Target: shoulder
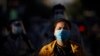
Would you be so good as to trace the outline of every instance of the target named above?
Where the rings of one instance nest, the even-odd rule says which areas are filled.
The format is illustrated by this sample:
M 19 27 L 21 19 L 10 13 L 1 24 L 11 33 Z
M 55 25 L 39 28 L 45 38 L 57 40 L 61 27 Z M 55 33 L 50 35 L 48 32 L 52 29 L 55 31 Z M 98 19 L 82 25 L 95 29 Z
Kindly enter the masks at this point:
M 79 48 L 80 50 L 80 45 L 78 43 L 71 41 L 71 46 L 73 53 L 78 51 Z
M 55 45 L 56 41 L 57 40 L 53 41 L 44 46 L 43 46 L 41 50 L 49 50 L 50 49 L 51 51 L 51 47 L 52 49 Z
M 84 55 L 81 45 L 75 42 L 71 41 L 71 46 L 73 53 L 77 56 L 84 56 Z
M 39 55 L 47 54 L 52 53 L 55 45 L 56 41 L 53 41 L 48 44 L 42 47 L 39 53 Z

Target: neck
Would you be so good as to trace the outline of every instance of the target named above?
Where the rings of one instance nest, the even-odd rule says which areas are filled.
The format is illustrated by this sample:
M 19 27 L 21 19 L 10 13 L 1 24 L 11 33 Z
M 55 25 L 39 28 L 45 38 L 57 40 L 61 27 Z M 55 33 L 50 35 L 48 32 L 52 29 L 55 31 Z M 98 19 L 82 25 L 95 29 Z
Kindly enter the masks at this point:
M 68 46 L 70 42 L 68 41 L 67 40 L 64 44 L 62 41 L 57 40 L 57 44 L 62 47 L 64 47 Z
M 57 44 L 62 47 L 64 47 L 64 45 L 62 41 L 57 40 Z

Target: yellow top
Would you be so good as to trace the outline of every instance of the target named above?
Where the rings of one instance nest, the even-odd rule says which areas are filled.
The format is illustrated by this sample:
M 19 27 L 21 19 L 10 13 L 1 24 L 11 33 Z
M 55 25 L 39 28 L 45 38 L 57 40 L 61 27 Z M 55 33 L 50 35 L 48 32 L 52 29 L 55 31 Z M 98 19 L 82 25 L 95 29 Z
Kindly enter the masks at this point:
M 57 41 L 55 41 L 57 40 L 53 41 L 50 43 L 42 47 L 42 48 L 39 53 L 39 56 L 54 56 L 54 48 Z M 84 56 L 81 48 L 77 43 L 71 41 L 71 48 L 74 55 L 75 53 L 75 56 Z

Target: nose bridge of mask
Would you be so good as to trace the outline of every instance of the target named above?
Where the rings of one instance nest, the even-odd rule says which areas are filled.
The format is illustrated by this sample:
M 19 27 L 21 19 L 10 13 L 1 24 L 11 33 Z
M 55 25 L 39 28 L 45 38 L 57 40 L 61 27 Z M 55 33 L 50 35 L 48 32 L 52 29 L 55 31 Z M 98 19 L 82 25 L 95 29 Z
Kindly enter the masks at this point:
M 66 36 L 66 32 L 67 34 L 66 30 L 62 29 L 58 30 L 56 30 L 54 34 L 55 35 L 57 39 L 62 38 L 62 36 Z
M 54 34 L 56 35 L 60 35 L 62 31 L 62 29 L 60 30 L 56 30 Z
M 63 31 L 64 33 L 65 30 L 63 28 L 59 30 L 56 30 L 55 33 L 57 35 L 61 35 Z

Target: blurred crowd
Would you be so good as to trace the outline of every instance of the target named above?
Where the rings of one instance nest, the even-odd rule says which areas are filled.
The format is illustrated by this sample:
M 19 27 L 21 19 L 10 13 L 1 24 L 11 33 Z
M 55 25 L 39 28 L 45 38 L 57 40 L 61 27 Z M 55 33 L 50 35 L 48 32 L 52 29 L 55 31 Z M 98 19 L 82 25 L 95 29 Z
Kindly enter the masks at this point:
M 53 21 L 56 20 L 55 17 L 64 17 L 61 14 L 60 16 L 56 13 L 53 13 L 52 15 L 51 10 L 52 12 L 51 8 L 45 8 L 45 6 L 41 5 L 39 8 L 38 5 L 33 4 L 36 2 L 31 2 L 24 0 L 26 1 L 18 0 L 8 1 L 7 6 L 4 5 L 5 3 L 6 5 L 6 0 L 2 2 L 4 2 L 4 4 L 3 3 L 1 4 L 0 2 L 0 56 L 10 55 L 11 56 L 28 56 L 37 55 L 38 52 L 41 47 L 47 43 L 48 43 L 54 39 L 50 38 L 53 35 L 50 32 Z M 66 20 L 70 20 L 72 22 L 72 26 L 74 29 L 72 30 L 74 38 L 73 37 L 74 41 L 75 41 L 79 43 L 81 42 L 83 49 L 86 54 L 86 56 L 100 56 L 99 52 L 100 52 L 100 34 L 99 20 L 100 20 L 98 16 L 96 11 L 88 8 L 81 8 L 81 11 L 77 12 L 77 14 L 73 15 Z M 0 0 L 1 1 L 3 0 Z M 42 11 L 39 11 L 40 10 Z M 76 40 L 77 39 L 79 40 Z

